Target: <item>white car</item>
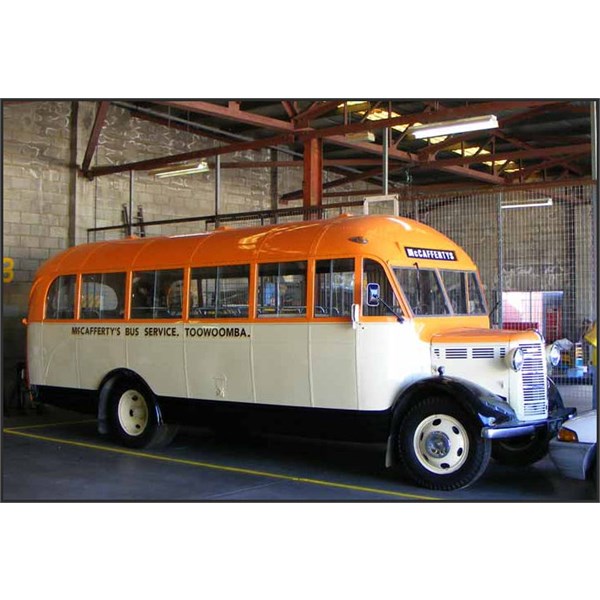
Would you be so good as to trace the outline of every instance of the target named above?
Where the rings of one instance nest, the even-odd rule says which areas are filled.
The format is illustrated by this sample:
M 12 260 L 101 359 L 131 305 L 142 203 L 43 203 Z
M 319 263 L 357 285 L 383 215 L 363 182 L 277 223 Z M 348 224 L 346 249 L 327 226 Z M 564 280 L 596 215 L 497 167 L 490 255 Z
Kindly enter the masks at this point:
M 597 437 L 597 410 L 582 412 L 579 416 L 565 422 L 560 429 L 557 436 L 550 441 L 549 450 L 550 457 L 563 476 L 583 480 L 596 473 Z

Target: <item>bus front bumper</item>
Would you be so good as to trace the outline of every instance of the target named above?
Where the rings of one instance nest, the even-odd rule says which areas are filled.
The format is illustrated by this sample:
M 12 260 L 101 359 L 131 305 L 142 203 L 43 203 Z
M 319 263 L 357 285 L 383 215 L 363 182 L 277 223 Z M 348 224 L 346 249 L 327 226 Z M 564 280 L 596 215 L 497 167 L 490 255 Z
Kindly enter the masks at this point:
M 500 424 L 482 427 L 481 436 L 486 439 L 503 439 L 530 435 L 541 429 L 546 430 L 550 438 L 555 435 L 563 422 L 575 416 L 576 412 L 576 408 L 561 408 L 553 411 L 546 420 L 527 422 L 512 420 L 506 421 Z

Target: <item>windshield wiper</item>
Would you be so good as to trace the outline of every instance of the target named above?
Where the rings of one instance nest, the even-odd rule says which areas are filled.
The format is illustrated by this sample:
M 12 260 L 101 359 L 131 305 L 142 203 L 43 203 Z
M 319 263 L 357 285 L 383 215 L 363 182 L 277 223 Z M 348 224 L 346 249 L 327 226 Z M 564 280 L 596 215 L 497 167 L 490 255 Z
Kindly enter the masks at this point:
M 403 323 L 405 319 L 403 315 L 398 313 L 394 308 L 389 305 L 386 301 L 381 298 L 379 298 L 379 302 L 393 314 L 397 318 L 398 322 Z

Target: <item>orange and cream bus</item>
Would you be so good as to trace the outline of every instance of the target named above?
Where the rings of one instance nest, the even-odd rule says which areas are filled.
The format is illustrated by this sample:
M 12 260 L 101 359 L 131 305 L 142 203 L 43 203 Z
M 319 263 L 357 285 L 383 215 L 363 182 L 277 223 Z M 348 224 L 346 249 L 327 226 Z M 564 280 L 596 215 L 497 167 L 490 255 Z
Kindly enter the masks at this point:
M 389 216 L 343 216 L 334 219 L 243 229 L 226 229 L 195 235 L 106 241 L 72 247 L 42 265 L 32 286 L 27 324 L 29 382 L 40 401 L 83 409 L 90 408 L 97 414 L 100 433 L 110 433 L 127 446 L 146 447 L 166 443 L 173 436 L 174 425 L 195 415 L 204 423 L 225 426 L 241 413 L 246 423 L 277 421 L 280 426 L 341 436 L 359 431 L 362 437 L 387 441 L 386 464 L 398 467 L 413 483 L 433 489 L 450 490 L 470 485 L 483 473 L 491 457 L 514 464 L 528 464 L 544 456 L 549 438 L 569 413 L 547 374 L 549 364 L 557 361 L 557 349 L 546 346 L 539 332 L 492 330 L 476 266 L 462 248 L 434 229 L 412 220 Z

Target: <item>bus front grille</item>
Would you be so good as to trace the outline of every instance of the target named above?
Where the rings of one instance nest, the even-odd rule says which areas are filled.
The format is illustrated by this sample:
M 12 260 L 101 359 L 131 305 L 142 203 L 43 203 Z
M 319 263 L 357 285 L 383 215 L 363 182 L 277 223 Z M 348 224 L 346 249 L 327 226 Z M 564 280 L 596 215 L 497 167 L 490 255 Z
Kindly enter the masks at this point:
M 545 417 L 547 412 L 547 402 L 546 379 L 544 367 L 544 353 L 541 344 L 521 344 L 520 347 L 523 353 L 524 359 L 521 374 L 523 391 L 524 413 L 525 417 Z

